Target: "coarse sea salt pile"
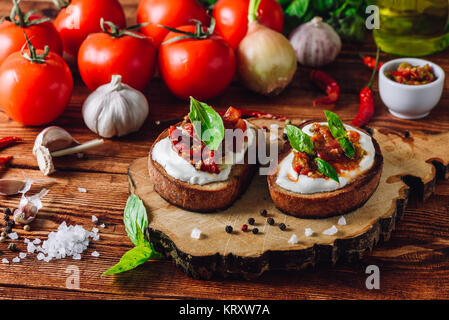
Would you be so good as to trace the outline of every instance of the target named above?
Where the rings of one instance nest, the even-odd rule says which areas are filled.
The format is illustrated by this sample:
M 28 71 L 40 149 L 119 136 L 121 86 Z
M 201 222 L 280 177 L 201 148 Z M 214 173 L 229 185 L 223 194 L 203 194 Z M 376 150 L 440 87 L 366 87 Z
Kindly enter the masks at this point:
M 25 241 L 27 244 L 27 249 L 28 253 L 33 253 L 38 252 L 37 257 L 38 260 L 43 260 L 47 262 L 51 261 L 53 259 L 62 259 L 70 256 L 76 260 L 81 260 L 81 255 L 87 248 L 89 244 L 89 239 L 98 240 L 100 236 L 98 234 L 98 228 L 93 228 L 91 232 L 86 230 L 81 225 L 74 225 L 67 226 L 66 222 L 64 222 L 59 225 L 57 232 L 52 232 L 48 235 L 48 239 L 46 240 L 40 245 L 40 241 Z

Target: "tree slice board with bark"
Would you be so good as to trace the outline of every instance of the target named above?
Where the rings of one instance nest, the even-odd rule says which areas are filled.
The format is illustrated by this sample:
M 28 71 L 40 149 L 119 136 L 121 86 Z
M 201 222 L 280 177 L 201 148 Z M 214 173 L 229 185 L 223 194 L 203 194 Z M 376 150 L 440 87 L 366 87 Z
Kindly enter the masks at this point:
M 147 209 L 150 223 L 150 237 L 156 248 L 174 261 L 185 273 L 194 278 L 209 279 L 216 276 L 220 277 L 239 276 L 249 279 L 257 277 L 267 270 L 298 270 L 321 263 L 334 264 L 339 260 L 352 261 L 359 259 L 372 250 L 375 245 L 388 239 L 396 224 L 402 216 L 410 194 L 415 193 L 424 199 L 433 192 L 436 180 L 448 177 L 449 147 L 449 133 L 432 135 L 416 132 L 381 131 L 374 129 L 372 134 L 381 147 L 384 159 L 384 167 L 379 187 L 363 207 L 344 215 L 347 225 L 338 225 L 339 216 L 323 219 L 302 219 L 284 214 L 276 208 L 270 198 L 267 185 L 266 176 L 256 175 L 245 193 L 227 210 L 208 214 L 185 211 L 168 203 L 155 192 L 148 176 L 148 157 L 137 159 L 129 167 L 130 190 L 142 199 Z M 275 120 L 257 119 L 251 121 L 259 126 L 276 123 L 280 126 L 279 131 L 281 135 L 286 122 Z M 252 217 L 256 220 L 254 226 L 249 226 L 249 231 L 243 232 L 240 227 Z M 201 229 L 202 234 L 199 240 L 189 237 L 193 228 Z M 333 235 L 327 235 L 322 233 L 334 225 L 339 231 Z M 299 241 L 296 245 L 287 242 L 294 233 Z M 226 225 L 231 225 L 234 231 L 231 235 L 225 232 Z M 307 237 L 304 232 L 306 228 L 313 229 L 313 234 Z M 260 209 L 266 209 L 268 213 L 267 218 L 260 215 Z M 267 222 L 268 217 L 274 218 L 275 224 L 270 226 Z M 287 227 L 284 231 L 279 228 L 279 223 L 284 223 Z M 258 228 L 260 233 L 254 234 L 250 231 L 254 228 Z M 300 124 L 301 120 L 295 120 L 293 124 Z

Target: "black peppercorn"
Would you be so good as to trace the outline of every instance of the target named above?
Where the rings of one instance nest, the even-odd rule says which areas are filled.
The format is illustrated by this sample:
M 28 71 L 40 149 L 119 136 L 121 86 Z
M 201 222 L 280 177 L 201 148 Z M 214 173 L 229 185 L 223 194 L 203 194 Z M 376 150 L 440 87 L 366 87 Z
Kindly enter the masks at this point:
M 273 218 L 269 218 L 268 217 L 267 222 L 269 225 L 273 225 L 275 222 Z
M 5 208 L 4 211 L 5 215 L 9 215 L 7 216 L 12 215 L 12 213 L 10 209 L 11 208 Z
M 8 249 L 14 252 L 18 251 L 15 243 L 11 243 L 8 245 Z
M 6 225 L 4 229 L 4 232 L 9 233 L 11 233 L 12 229 L 13 228 L 9 225 Z
M 287 140 L 288 139 L 288 135 L 285 133 L 284 132 L 282 136 L 284 140 Z
M 267 216 L 267 210 L 263 209 L 260 211 L 260 214 L 265 217 Z
M 405 138 L 407 139 L 410 138 L 410 134 L 409 130 L 406 130 L 404 136 L 405 134 Z
M 259 232 L 258 228 L 255 228 L 252 230 L 253 234 L 257 234 Z
M 226 226 L 225 231 L 228 233 L 232 233 L 233 231 L 233 230 L 232 226 L 228 226 L 230 225 Z
M 254 225 L 255 221 L 255 219 L 253 218 L 249 218 L 248 220 L 248 224 L 253 225 Z
M 3 218 L 5 222 L 8 222 L 10 220 L 10 216 L 5 214 Z
M 279 227 L 283 232 L 286 228 L 286 225 L 283 223 L 282 222 L 279 226 Z

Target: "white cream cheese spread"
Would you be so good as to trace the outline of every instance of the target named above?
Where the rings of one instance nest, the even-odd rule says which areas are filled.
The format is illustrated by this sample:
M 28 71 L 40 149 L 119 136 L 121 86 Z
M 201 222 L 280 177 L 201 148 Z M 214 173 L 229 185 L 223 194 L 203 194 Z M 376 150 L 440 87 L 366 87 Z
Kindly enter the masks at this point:
M 375 148 L 370 136 L 363 132 L 351 126 L 345 125 L 346 130 L 359 132 L 360 136 L 359 143 L 366 153 L 359 163 L 359 167 L 353 170 L 343 171 L 339 174 L 339 183 L 331 179 L 319 178 L 315 178 L 304 175 L 299 175 L 294 169 L 292 163 L 293 163 L 294 155 L 293 150 L 279 163 L 278 174 L 276 182 L 279 186 L 287 190 L 297 193 L 310 194 L 314 193 L 335 191 L 336 190 L 344 187 L 357 177 L 370 169 L 374 165 Z M 302 130 L 311 137 L 314 133 L 310 131 L 313 123 L 305 126 Z M 326 122 L 320 123 L 320 125 L 327 126 Z
M 202 185 L 215 182 L 226 181 L 229 177 L 233 164 L 243 162 L 247 149 L 256 142 L 256 135 L 254 127 L 245 120 L 248 129 L 245 132 L 247 136 L 247 140 L 244 144 L 244 146 L 239 152 L 228 154 L 226 159 L 232 159 L 231 163 L 225 163 L 220 166 L 220 173 L 216 174 L 197 170 L 194 166 L 179 155 L 173 148 L 171 142 L 168 137 L 161 140 L 154 146 L 151 155 L 153 160 L 159 163 L 171 177 L 191 184 Z

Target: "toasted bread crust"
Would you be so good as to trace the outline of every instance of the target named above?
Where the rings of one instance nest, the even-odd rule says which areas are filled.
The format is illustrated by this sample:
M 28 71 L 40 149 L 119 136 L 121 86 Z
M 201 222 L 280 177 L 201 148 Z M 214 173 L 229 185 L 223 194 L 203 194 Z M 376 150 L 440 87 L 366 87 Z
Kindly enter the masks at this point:
M 277 208 L 287 214 L 302 218 L 324 218 L 344 214 L 360 207 L 368 200 L 378 187 L 382 173 L 383 159 L 378 143 L 372 139 L 376 152 L 373 165 L 370 169 L 358 177 L 352 182 L 343 188 L 334 191 L 309 194 L 301 194 L 289 191 L 276 184 L 277 174 L 270 175 L 267 179 L 271 197 Z M 287 153 L 283 154 L 282 158 L 290 152 L 291 148 Z
M 156 143 L 168 136 L 168 128 L 160 135 L 151 147 L 149 159 L 149 175 L 154 185 L 155 191 L 163 198 L 172 204 L 187 210 L 198 212 L 213 212 L 219 210 L 225 209 L 233 204 L 237 199 L 247 188 L 255 172 L 256 166 L 248 164 L 237 164 L 232 167 L 228 180 L 220 182 L 216 182 L 204 185 L 195 185 L 176 179 L 169 175 L 161 165 L 152 159 L 152 151 Z

